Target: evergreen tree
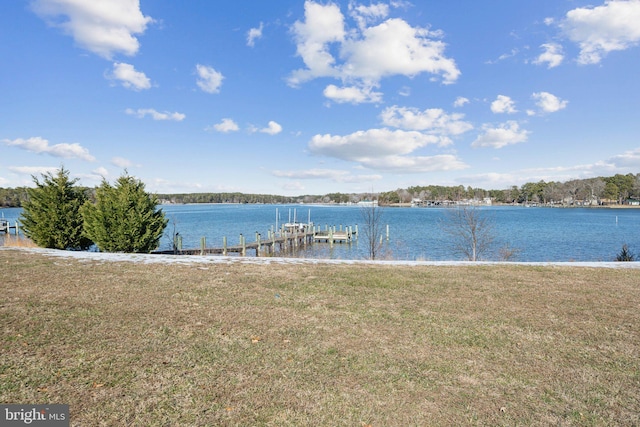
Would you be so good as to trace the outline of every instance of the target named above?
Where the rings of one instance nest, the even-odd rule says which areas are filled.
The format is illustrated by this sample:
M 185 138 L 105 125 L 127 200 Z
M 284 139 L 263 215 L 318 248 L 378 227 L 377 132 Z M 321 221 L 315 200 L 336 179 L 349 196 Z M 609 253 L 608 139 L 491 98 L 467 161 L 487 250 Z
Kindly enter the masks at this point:
M 621 251 L 616 257 L 617 262 L 618 261 L 623 262 L 635 261 L 635 255 L 631 252 L 630 251 L 627 245 L 628 244 L 623 244 Z
M 105 179 L 96 190 L 95 197 L 95 204 L 87 202 L 82 209 L 84 220 L 84 226 L 86 235 L 93 240 L 101 251 L 110 252 L 148 253 L 157 248 L 168 221 L 161 209 L 157 209 L 158 200 L 156 196 L 148 194 L 143 183 L 125 173 L 116 182 L 115 186 L 111 186 Z
M 42 175 L 42 183 L 34 175 L 33 180 L 37 187 L 27 189 L 28 199 L 24 204 L 20 222 L 25 235 L 39 246 L 48 248 L 61 249 L 86 249 L 93 243 L 83 235 L 83 220 L 80 210 L 87 199 L 84 193 L 73 185 L 78 181 L 69 179 L 69 171 L 61 167 L 55 175 L 51 172 Z

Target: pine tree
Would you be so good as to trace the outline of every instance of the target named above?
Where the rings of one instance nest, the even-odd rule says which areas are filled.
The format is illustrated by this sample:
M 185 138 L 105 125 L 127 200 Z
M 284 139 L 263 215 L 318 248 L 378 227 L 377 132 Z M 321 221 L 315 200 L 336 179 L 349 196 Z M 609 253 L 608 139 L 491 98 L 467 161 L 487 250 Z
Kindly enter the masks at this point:
M 623 244 L 621 251 L 616 257 L 617 262 L 618 261 L 623 262 L 635 261 L 635 256 L 629 249 L 627 244 Z
M 25 235 L 39 246 L 48 248 L 61 249 L 87 249 L 93 242 L 83 235 L 83 220 L 80 210 L 87 198 L 83 191 L 74 186 L 78 179 L 69 180 L 69 171 L 61 167 L 55 175 L 51 172 L 42 175 L 42 183 L 36 176 L 32 178 L 37 187 L 27 189 L 28 199 L 24 204 L 20 222 Z
M 116 182 L 115 186 L 111 186 L 105 179 L 96 190 L 96 204 L 86 203 L 82 209 L 85 232 L 96 244 L 101 251 L 114 252 L 148 253 L 157 248 L 167 223 L 163 211 L 157 208 L 158 201 L 156 196 L 148 194 L 143 183 L 125 173 Z

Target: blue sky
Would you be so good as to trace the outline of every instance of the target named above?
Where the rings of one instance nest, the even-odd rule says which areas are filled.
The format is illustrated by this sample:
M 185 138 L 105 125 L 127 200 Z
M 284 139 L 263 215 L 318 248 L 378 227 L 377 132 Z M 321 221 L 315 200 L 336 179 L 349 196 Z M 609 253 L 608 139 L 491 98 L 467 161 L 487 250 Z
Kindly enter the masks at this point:
M 0 187 L 32 185 L 31 176 L 64 166 L 85 186 L 98 185 L 103 177 L 112 182 L 126 169 L 154 192 L 237 192 L 291 195 L 384 191 L 416 185 L 460 185 L 497 190 L 533 181 L 555 181 L 640 172 L 640 0 L 584 1 L 580 0 L 392 1 L 385 2 L 240 0 L 232 2 L 152 0 L 35 0 L 4 2 L 0 22 Z

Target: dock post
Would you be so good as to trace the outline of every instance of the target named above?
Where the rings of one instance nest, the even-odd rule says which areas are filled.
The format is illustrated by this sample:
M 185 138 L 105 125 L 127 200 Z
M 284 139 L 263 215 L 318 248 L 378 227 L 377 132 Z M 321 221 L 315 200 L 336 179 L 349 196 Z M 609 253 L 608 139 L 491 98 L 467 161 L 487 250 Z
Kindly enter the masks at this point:
M 357 241 L 359 233 L 358 230 L 358 226 L 359 225 L 355 224 L 355 229 L 356 239 Z
M 389 226 L 387 223 L 386 228 L 386 240 L 389 241 Z
M 206 237 L 202 236 L 204 237 L 201 237 L 201 255 L 204 255 L 206 246 Z
M 273 255 L 275 255 L 276 249 L 276 238 L 275 233 L 272 232 L 271 236 L 272 240 L 271 253 Z
M 223 238 L 223 255 L 226 256 L 227 254 L 227 238 L 225 235 Z
M 329 236 L 329 241 L 330 247 L 333 247 L 334 240 L 333 237 L 333 229 L 331 229 L 330 228 L 328 238 Z
M 256 238 L 257 244 L 256 253 L 256 257 L 260 256 L 261 246 L 261 234 L 256 232 Z
M 242 256 L 246 256 L 246 249 L 244 237 L 241 233 L 240 236 L 240 240 L 241 250 L 241 254 Z

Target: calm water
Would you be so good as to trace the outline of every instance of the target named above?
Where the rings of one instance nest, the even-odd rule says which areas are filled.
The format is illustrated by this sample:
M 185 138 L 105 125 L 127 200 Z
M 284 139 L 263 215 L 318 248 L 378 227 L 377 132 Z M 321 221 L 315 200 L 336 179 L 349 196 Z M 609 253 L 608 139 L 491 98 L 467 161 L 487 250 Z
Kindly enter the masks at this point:
M 512 260 L 523 261 L 612 261 L 626 242 L 633 253 L 640 253 L 640 209 L 589 209 L 575 208 L 565 209 L 510 207 L 486 207 L 481 210 L 492 218 L 496 237 L 494 253 L 485 258 L 499 260 L 498 249 L 507 245 L 519 252 Z M 174 227 L 183 237 L 183 248 L 200 247 L 200 237 L 206 237 L 207 246 L 222 246 L 222 239 L 226 235 L 229 245 L 237 244 L 241 233 L 246 236 L 247 241 L 253 241 L 256 231 L 266 236 L 268 230 L 276 225 L 276 207 L 279 212 L 279 224 L 286 222 L 296 214 L 298 221 L 305 222 L 310 218 L 317 225 L 353 226 L 358 223 L 362 227 L 361 208 L 353 206 L 281 205 L 167 205 L 161 206 L 170 222 L 161 244 L 161 249 L 170 249 Z M 390 237 L 382 249 L 394 259 L 411 260 L 451 260 L 462 259 L 453 253 L 446 236 L 438 225 L 445 216 L 445 208 L 383 208 L 383 223 L 389 225 Z M 317 244 L 300 255 L 308 257 L 361 259 L 366 257 L 366 243 L 360 235 L 360 241 L 352 244 L 335 244 L 331 250 L 327 244 Z M 21 213 L 20 208 L 0 209 L 4 217 L 14 223 Z

